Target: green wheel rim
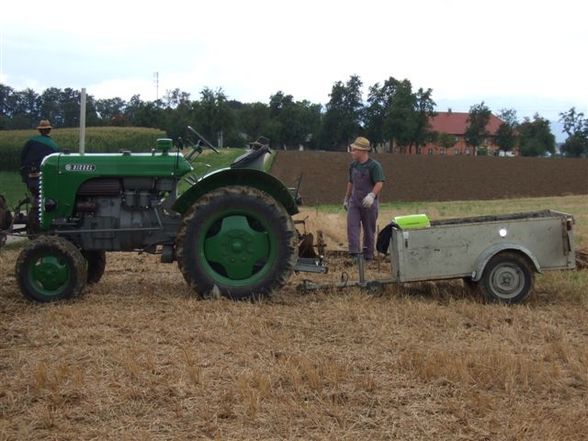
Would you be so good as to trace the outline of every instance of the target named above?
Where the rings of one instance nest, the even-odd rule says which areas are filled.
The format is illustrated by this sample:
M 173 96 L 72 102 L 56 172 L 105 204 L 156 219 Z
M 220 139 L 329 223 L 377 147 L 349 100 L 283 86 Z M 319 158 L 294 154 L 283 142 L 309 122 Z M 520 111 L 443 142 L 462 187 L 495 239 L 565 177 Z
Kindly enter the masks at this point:
M 239 287 L 253 285 L 262 280 L 270 272 L 276 261 L 277 255 L 277 243 L 276 238 L 268 222 L 257 213 L 245 210 L 236 210 L 219 213 L 203 225 L 198 251 L 205 273 L 215 281 L 226 286 Z
M 30 284 L 36 291 L 45 296 L 50 297 L 60 295 L 67 287 L 69 283 L 71 275 L 69 265 L 57 256 L 49 255 L 37 258 L 29 268 L 27 272 L 27 277 Z

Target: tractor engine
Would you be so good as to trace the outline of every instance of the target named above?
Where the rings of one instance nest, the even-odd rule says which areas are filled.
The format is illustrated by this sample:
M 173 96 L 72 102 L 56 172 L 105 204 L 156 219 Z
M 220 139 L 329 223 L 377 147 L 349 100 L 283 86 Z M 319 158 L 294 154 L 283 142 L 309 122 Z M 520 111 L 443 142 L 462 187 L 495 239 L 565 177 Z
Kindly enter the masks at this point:
M 86 181 L 78 189 L 75 202 L 74 217 L 80 220 L 78 227 L 81 231 L 90 231 L 94 234 L 80 234 L 79 239 L 84 249 L 130 250 L 145 248 L 154 232 L 162 230 L 164 220 L 161 215 L 162 201 L 166 196 L 175 192 L 176 181 L 172 178 L 132 177 L 120 178 L 97 178 Z
M 194 169 L 180 152 L 169 153 L 173 142 L 169 139 L 158 139 L 156 148 L 150 153 L 132 153 L 128 151 L 117 153 L 93 154 L 56 153 L 46 157 L 41 166 L 39 212 L 40 229 L 63 236 L 83 250 L 122 251 L 142 250 L 153 253 L 158 245 L 165 247 L 167 251 L 166 257 L 168 261 L 173 258 L 173 245 L 180 215 L 171 208 L 176 199 L 176 190 L 179 180 Z

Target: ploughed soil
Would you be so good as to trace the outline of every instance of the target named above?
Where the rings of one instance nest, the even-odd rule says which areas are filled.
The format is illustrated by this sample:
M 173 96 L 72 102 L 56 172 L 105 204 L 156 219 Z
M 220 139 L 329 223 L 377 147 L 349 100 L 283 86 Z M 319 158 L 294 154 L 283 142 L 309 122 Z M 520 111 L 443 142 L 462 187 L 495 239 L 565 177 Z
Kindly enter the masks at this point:
M 433 201 L 480 200 L 588 194 L 588 159 L 507 158 L 459 156 L 447 157 L 409 156 L 385 153 L 370 155 L 382 164 L 386 178 L 386 183 L 381 196 L 381 202 L 406 201 Z M 345 152 L 279 151 L 270 172 L 291 187 L 295 185 L 299 176 L 303 175 L 301 191 L 305 205 L 329 204 L 340 203 L 344 195 L 351 156 Z

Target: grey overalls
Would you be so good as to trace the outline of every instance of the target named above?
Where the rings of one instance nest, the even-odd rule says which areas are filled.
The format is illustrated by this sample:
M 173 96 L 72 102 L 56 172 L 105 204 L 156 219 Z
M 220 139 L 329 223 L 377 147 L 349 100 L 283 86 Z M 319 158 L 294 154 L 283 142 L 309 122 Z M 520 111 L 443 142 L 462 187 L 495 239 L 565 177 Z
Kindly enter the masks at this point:
M 376 222 L 378 215 L 379 203 L 377 197 L 370 208 L 363 208 L 362 203 L 365 196 L 372 191 L 375 184 L 371 179 L 369 169 L 361 167 L 353 167 L 351 172 L 352 192 L 351 196 L 349 200 L 347 215 L 347 230 L 350 255 L 363 251 L 366 259 L 373 259 L 374 253 Z M 360 248 L 360 234 L 361 226 L 363 226 L 363 248 Z

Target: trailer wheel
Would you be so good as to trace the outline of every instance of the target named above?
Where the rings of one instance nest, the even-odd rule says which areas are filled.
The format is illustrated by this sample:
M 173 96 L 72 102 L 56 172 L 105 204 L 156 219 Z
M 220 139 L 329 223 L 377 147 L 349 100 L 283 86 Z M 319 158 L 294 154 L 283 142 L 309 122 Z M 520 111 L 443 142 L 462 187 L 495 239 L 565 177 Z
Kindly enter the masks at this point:
M 186 281 L 202 296 L 219 294 L 232 299 L 256 298 L 268 294 L 284 285 L 290 276 L 296 263 L 297 234 L 292 219 L 281 205 L 265 193 L 254 188 L 241 186 L 231 186 L 212 191 L 198 200 L 185 215 L 180 226 L 176 244 L 176 253 L 179 267 Z
M 92 284 L 98 283 L 102 277 L 104 273 L 106 264 L 106 256 L 105 251 L 101 250 L 83 250 L 82 253 L 87 262 L 87 283 Z
M 86 261 L 75 245 L 63 238 L 52 236 L 42 236 L 30 242 L 20 253 L 16 263 L 16 278 L 22 294 L 28 299 L 40 302 L 48 302 L 75 297 L 81 293 L 87 279 Z
M 511 252 L 502 252 L 492 257 L 486 266 L 478 285 L 481 292 L 488 302 L 513 304 L 519 303 L 525 299 L 530 292 L 533 286 L 534 274 L 527 258 L 519 254 Z

